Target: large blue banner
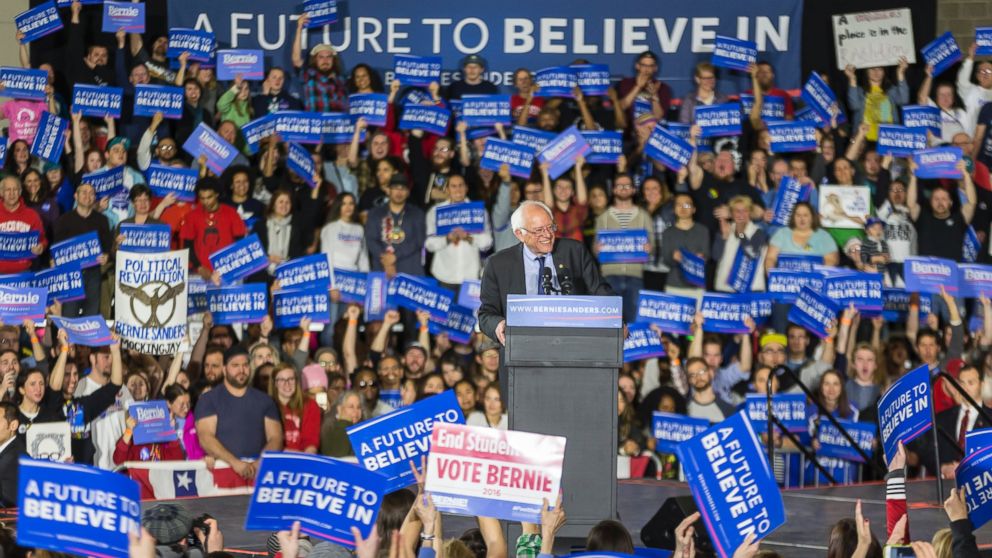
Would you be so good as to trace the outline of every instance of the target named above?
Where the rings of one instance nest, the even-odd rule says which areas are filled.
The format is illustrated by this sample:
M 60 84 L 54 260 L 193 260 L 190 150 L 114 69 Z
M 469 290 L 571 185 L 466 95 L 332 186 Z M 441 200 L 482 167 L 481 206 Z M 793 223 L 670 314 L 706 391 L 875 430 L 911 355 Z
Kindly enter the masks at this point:
M 421 456 L 426 456 L 430 450 L 430 439 L 435 423 L 464 424 L 465 420 L 453 389 L 348 428 L 347 433 L 360 465 L 370 471 L 377 472 L 389 478 L 384 484 L 384 492 L 391 492 L 415 483 L 410 465 L 411 461 L 420 471 Z
M 245 530 L 288 530 L 296 520 L 301 522 L 301 532 L 324 539 L 348 548 L 354 548 L 356 540 L 350 529 L 356 527 L 363 538 L 368 538 L 377 517 L 386 481 L 382 475 L 333 458 L 306 454 L 266 452 L 263 456 L 245 521 Z
M 577 4 L 568 0 L 550 0 L 538 3 L 526 0 L 513 0 L 472 6 L 471 14 L 459 0 L 445 0 L 429 3 L 399 3 L 389 0 L 372 0 L 348 4 L 346 10 L 339 10 L 337 23 L 308 32 L 301 47 L 306 52 L 318 43 L 331 43 L 350 65 L 363 61 L 392 79 L 395 55 L 441 56 L 442 60 L 441 86 L 450 84 L 453 73 L 460 75 L 458 63 L 466 54 L 478 54 L 487 60 L 486 77 L 509 92 L 515 68 L 537 69 L 568 64 L 579 57 L 607 66 L 613 76 L 632 75 L 635 55 L 650 49 L 664 58 L 657 77 L 671 85 L 677 98 L 695 88 L 693 72 L 696 63 L 709 60 L 718 35 L 756 42 L 759 59 L 768 60 L 776 69 L 776 84 L 786 89 L 799 87 L 802 5 L 799 0 L 769 0 L 760 4 L 711 0 L 679 0 L 665 4 L 663 14 L 655 4 L 629 0 L 606 3 L 588 3 L 581 5 L 581 18 L 563 16 L 577 13 Z M 290 51 L 301 2 L 275 2 L 264 0 L 169 0 L 169 27 L 211 28 L 221 46 L 233 48 L 262 48 L 272 64 L 291 68 Z M 743 90 L 751 84 L 744 74 L 724 75 L 717 91 Z
M 784 504 L 772 470 L 749 420 L 741 413 L 737 413 L 699 435 L 679 445 L 677 451 L 687 481 L 715 548 L 720 558 L 730 558 L 749 534 L 754 534 L 757 542 L 785 522 Z
M 960 462 L 955 472 L 955 480 L 958 488 L 962 490 L 973 530 L 980 528 L 992 518 L 992 499 L 988 498 L 989 483 L 992 476 L 992 449 L 988 447 L 968 455 Z
M 260 322 L 266 317 L 268 308 L 268 292 L 266 283 L 250 283 L 242 285 L 215 287 L 208 287 L 206 291 L 207 303 L 207 310 L 211 312 L 215 324 L 255 323 Z
M 639 291 L 637 320 L 658 324 L 664 331 L 676 334 L 688 334 L 695 314 L 697 305 L 696 300 L 688 297 L 645 290 Z
M 129 554 L 129 534 L 139 535 L 141 527 L 141 509 L 138 484 L 124 475 L 87 466 L 38 461 L 23 456 L 19 462 L 17 537 L 18 545 L 88 556 L 97 556 L 105 558 L 127 558 Z
M 710 426 L 710 422 L 706 419 L 689 417 L 685 415 L 655 411 L 652 418 L 652 430 L 654 438 L 657 442 L 656 449 L 659 453 L 675 454 L 679 444 L 686 441 L 707 430 Z
M 881 439 L 886 458 L 889 462 L 896 453 L 899 442 L 908 443 L 929 429 L 932 425 L 930 408 L 931 400 L 930 372 L 928 366 L 925 364 L 904 375 L 891 385 L 877 403 Z

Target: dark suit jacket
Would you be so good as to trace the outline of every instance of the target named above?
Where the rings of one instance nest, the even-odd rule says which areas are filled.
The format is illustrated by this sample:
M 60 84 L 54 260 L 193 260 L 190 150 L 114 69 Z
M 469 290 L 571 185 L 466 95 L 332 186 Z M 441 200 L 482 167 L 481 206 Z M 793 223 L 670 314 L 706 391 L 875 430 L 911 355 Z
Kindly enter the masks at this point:
M 20 456 L 26 454 L 24 436 L 18 435 L 0 454 L 0 507 L 17 507 L 18 485 L 18 460 Z
M 939 464 L 934 465 L 933 444 L 933 435 L 937 436 L 940 464 L 957 462 L 962 459 L 964 448 L 962 447 L 960 452 L 955 449 L 958 433 L 958 414 L 961 406 L 954 406 L 936 414 L 936 425 L 955 440 L 954 444 L 943 435 L 932 429 L 924 436 L 920 438 L 925 440 L 920 449 L 921 460 L 931 474 L 939 474 L 940 470 Z M 990 426 L 979 414 L 972 430 L 986 428 Z M 992 410 L 986 407 L 985 411 L 992 416 Z
M 481 283 L 479 317 L 480 329 L 493 340 L 497 339 L 495 331 L 500 321 L 504 320 L 507 294 L 526 294 L 526 289 L 523 258 L 523 244 L 519 243 L 495 254 L 487 260 Z M 557 239 L 551 254 L 555 271 L 560 281 L 562 264 L 569 270 L 573 284 L 573 295 L 599 295 L 606 296 L 614 294 L 610 287 L 602 278 L 594 260 L 583 244 L 571 239 Z

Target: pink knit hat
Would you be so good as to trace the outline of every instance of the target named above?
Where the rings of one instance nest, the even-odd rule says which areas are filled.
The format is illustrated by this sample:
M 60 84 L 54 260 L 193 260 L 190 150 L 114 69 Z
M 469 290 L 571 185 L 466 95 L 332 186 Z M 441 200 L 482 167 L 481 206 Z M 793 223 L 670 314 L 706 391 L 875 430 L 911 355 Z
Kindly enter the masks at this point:
M 321 365 L 314 363 L 304 367 L 302 371 L 302 389 L 305 391 L 315 387 L 328 387 L 328 382 L 325 369 Z

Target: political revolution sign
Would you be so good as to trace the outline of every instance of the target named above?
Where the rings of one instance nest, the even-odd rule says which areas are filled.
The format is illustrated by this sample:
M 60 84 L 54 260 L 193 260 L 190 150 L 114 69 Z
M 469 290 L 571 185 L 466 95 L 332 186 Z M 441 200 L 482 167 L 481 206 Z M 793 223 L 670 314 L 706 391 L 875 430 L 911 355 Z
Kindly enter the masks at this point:
M 115 330 L 121 336 L 123 347 L 151 355 L 175 354 L 186 335 L 187 314 L 188 250 L 154 253 L 117 252 L 115 298 Z

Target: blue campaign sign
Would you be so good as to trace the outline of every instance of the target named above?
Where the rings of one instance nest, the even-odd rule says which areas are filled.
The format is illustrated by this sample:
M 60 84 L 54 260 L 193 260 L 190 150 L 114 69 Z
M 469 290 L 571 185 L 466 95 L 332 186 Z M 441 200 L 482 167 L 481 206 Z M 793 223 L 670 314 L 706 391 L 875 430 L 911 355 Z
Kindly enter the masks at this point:
M 891 155 L 895 157 L 909 157 L 916 151 L 927 149 L 927 128 L 918 127 L 914 128 L 897 125 L 879 125 L 877 145 L 877 150 L 880 155 Z
M 586 162 L 590 164 L 616 164 L 623 153 L 623 141 L 622 132 L 616 131 L 602 130 L 600 131 L 582 131 L 581 133 L 591 148 L 591 152 L 586 157 Z
M 167 54 L 169 59 L 176 59 L 184 52 L 189 52 L 189 61 L 212 62 L 216 44 L 215 36 L 212 32 L 187 28 L 169 28 Z M 172 10 L 170 5 L 170 15 Z
M 262 50 L 252 49 L 226 49 L 217 51 L 217 62 L 216 71 L 218 80 L 225 81 L 235 80 L 239 74 L 244 80 L 264 80 L 264 54 Z
M 467 95 L 462 97 L 461 112 L 461 118 L 469 127 L 489 127 L 498 124 L 510 125 L 511 121 L 510 95 Z
M 328 144 L 352 143 L 351 142 L 355 134 L 355 123 L 349 115 L 345 113 L 322 113 L 322 135 L 323 143 Z M 364 142 L 366 137 L 366 130 L 362 129 L 359 135 L 359 142 Z
M 358 302 L 364 304 L 364 313 L 366 321 L 381 321 L 387 310 L 388 288 L 389 282 L 385 272 L 371 272 L 367 275 L 366 290 L 366 294 L 364 302 Z
M 729 558 L 750 534 L 754 534 L 757 542 L 785 522 L 785 511 L 781 494 L 756 433 L 743 413 L 737 413 L 693 438 L 678 445 L 677 453 L 696 504 L 720 558 Z
M 123 99 L 123 89 L 109 86 L 97 86 L 85 84 L 75 84 L 73 88 L 72 105 L 71 110 L 87 116 L 102 118 L 108 116 L 120 118 Z M 143 6 L 143 4 L 126 4 L 130 6 Z
M 812 188 L 808 185 L 802 183 L 790 175 L 786 174 L 782 178 L 775 192 L 775 196 L 771 207 L 773 214 L 772 224 L 778 226 L 788 226 L 793 211 L 797 203 L 802 202 L 806 202 L 810 199 Z
M 910 297 L 911 293 L 903 289 L 883 288 L 883 310 L 882 315 L 886 322 L 904 322 L 908 314 L 910 307 Z M 922 292 L 919 296 L 919 312 L 921 319 L 925 319 L 926 316 L 931 313 L 932 307 L 932 301 L 930 295 Z
M 273 304 L 274 308 L 274 326 L 279 329 L 293 327 L 298 327 L 303 318 L 309 318 L 312 323 L 330 323 L 330 298 L 327 290 L 313 287 L 295 289 L 286 289 L 275 292 Z
M 91 230 L 90 232 L 75 236 L 61 242 L 51 245 L 50 252 L 54 267 L 59 267 L 71 263 L 85 269 L 99 264 L 98 257 L 103 253 L 97 232 Z
M 388 98 L 386 94 L 382 93 L 351 94 L 348 99 L 349 107 L 349 113 L 353 120 L 357 120 L 360 117 L 364 118 L 369 126 L 385 126 L 388 114 Z
M 115 33 L 119 30 L 123 30 L 130 33 L 145 33 L 145 4 L 141 3 L 121 2 L 106 0 L 103 9 L 102 32 L 109 33 Z
M 530 177 L 535 153 L 532 148 L 509 141 L 492 138 L 486 141 L 485 147 L 480 162 L 481 168 L 499 172 L 500 165 L 507 164 L 511 175 L 525 179 Z
M 196 198 L 195 189 L 199 176 L 198 169 L 179 168 L 163 165 L 151 164 L 145 174 L 146 182 L 155 197 L 164 197 L 171 193 L 180 201 L 193 202 Z
M 803 327 L 818 337 L 822 339 L 828 336 L 827 331 L 835 321 L 839 306 L 820 292 L 814 291 L 808 287 L 803 287 L 793 306 L 789 309 L 788 320 Z
M 63 28 L 55 2 L 50 0 L 23 12 L 14 17 L 14 22 L 17 30 L 24 34 L 20 44 L 27 44 L 35 40 L 55 32 Z
M 814 266 L 823 264 L 823 256 L 800 254 L 783 254 L 778 257 L 777 264 L 777 268 L 788 270 L 809 272 L 814 271 Z
M 242 135 L 252 154 L 258 153 L 261 140 L 271 136 L 276 133 L 276 118 L 274 114 L 270 113 L 245 124 L 241 129 Z M 351 121 L 344 114 L 346 120 Z
M 706 279 L 706 260 L 703 258 L 683 248 L 680 248 L 681 259 L 679 266 L 684 280 L 691 285 L 698 287 L 705 287 Z
M 780 421 L 787 430 L 795 433 L 807 431 L 809 426 L 807 418 L 807 406 L 805 395 L 801 393 L 795 394 L 773 394 L 772 399 L 772 406 L 773 416 Z M 755 432 L 763 433 L 767 432 L 768 408 L 767 396 L 763 394 L 747 394 L 745 398 L 744 410 Z
M 962 148 L 953 146 L 932 148 L 918 151 L 913 154 L 913 159 L 917 166 L 915 173 L 917 178 L 936 179 L 944 178 L 961 179 L 961 171 L 956 167 L 962 159 Z
M 301 532 L 353 549 L 356 537 L 350 532 L 353 527 L 358 529 L 363 538 L 367 538 L 376 520 L 382 498 L 386 492 L 384 476 L 349 463 L 328 457 L 298 453 L 264 452 L 260 468 L 256 476 L 255 489 L 248 507 L 244 529 L 249 530 L 288 530 L 296 520 L 301 522 Z
M 182 147 L 195 161 L 202 155 L 206 156 L 207 166 L 215 173 L 219 175 L 230 165 L 239 151 L 205 123 L 201 122 L 189 137 Z
M 324 119 L 320 113 L 299 111 L 280 111 L 275 114 L 275 130 L 283 141 L 287 142 L 311 144 L 318 144 L 322 143 L 324 128 Z
M 214 271 L 219 272 L 223 283 L 229 284 L 248 276 L 267 267 L 268 263 L 268 257 L 261 243 L 256 234 L 252 234 L 209 255 L 209 260 Z
M 992 446 L 992 428 L 982 428 L 969 431 L 965 434 L 965 455 L 969 455 L 985 448 Z
M 321 27 L 336 22 L 338 18 L 337 9 L 337 0 L 305 0 L 303 6 L 303 12 L 309 19 L 307 26 L 308 28 Z
M 701 137 L 706 138 L 725 136 L 734 136 L 742 134 L 740 105 L 736 103 L 724 103 L 726 104 L 696 106 L 694 114 L 695 122 L 701 129 Z
M 623 303 L 621 297 L 577 296 L 542 296 L 514 295 L 510 294 L 507 299 L 507 326 L 553 327 L 606 328 L 617 328 L 622 327 L 621 307 Z
M 896 380 L 883 395 L 877 404 L 881 438 L 886 460 L 890 461 L 896 453 L 899 442 L 907 443 L 918 437 L 931 427 L 931 414 L 930 410 L 931 398 L 930 374 L 928 366 L 924 364 Z
M 754 278 L 758 270 L 760 258 L 756 255 L 751 254 L 747 248 L 741 243 L 732 263 L 728 277 L 728 285 L 736 292 L 741 293 L 750 292 L 753 284 Z
M 695 148 L 689 142 L 667 129 L 660 122 L 654 129 L 645 146 L 644 151 L 647 156 L 661 163 L 669 169 L 677 172 L 687 165 Z
M 764 326 L 772 314 L 775 301 L 773 296 L 767 293 L 761 292 L 754 292 L 752 293 L 737 294 L 750 305 L 748 312 L 758 327 Z
M 806 105 L 810 107 L 819 117 L 822 122 L 828 123 L 831 121 L 832 113 L 836 105 L 836 96 L 830 88 L 816 72 L 812 72 L 802 89 L 801 96 Z
M 566 66 L 557 66 L 541 69 L 534 73 L 534 82 L 539 88 L 536 95 L 542 97 L 557 97 L 572 98 L 574 89 L 577 85 L 577 73 L 572 67 Z
M 162 85 L 140 84 L 135 86 L 133 116 L 140 116 L 153 117 L 157 112 L 161 112 L 164 118 L 171 119 L 182 119 L 184 96 L 184 91 L 182 87 Z
M 38 256 L 31 250 L 39 244 L 40 236 L 40 231 L 16 232 L 12 232 L 0 231 L 0 260 L 4 260 L 9 261 L 13 260 L 32 259 Z
M 710 422 L 706 419 L 689 417 L 684 415 L 659 411 L 654 411 L 652 415 L 652 428 L 653 436 L 657 442 L 656 451 L 660 453 L 675 454 L 679 445 L 710 428 Z
M 781 303 L 790 304 L 796 301 L 803 287 L 807 287 L 816 292 L 821 292 L 825 280 L 820 273 L 812 271 L 802 271 L 780 268 L 775 268 L 769 271 L 767 286 L 767 292 L 773 295 L 774 299 Z
M 577 84 L 581 91 L 584 95 L 595 96 L 607 95 L 611 82 L 609 65 L 604 64 L 574 64 L 570 66 L 575 72 Z
M 452 292 L 439 286 L 432 286 L 412 276 L 400 273 L 391 282 L 388 292 L 388 306 L 397 306 L 413 310 L 426 310 L 435 320 L 445 320 L 450 306 L 453 302 L 454 296 Z
M 400 104 L 405 106 L 410 104 L 419 105 L 434 105 L 435 103 L 430 94 L 425 90 L 417 88 L 410 88 L 400 102 Z
M 446 334 L 453 343 L 470 344 L 477 322 L 475 310 L 455 304 L 450 304 L 446 318 L 443 320 L 435 320 L 433 319 L 428 322 L 429 333 L 436 335 L 443 333 Z
M 761 111 L 761 119 L 764 121 L 776 121 L 785 120 L 786 116 L 785 107 L 785 100 L 783 97 L 764 95 Z M 741 94 L 740 98 L 741 112 L 743 117 L 748 118 L 754 103 L 754 95 L 750 94 Z
M 444 236 L 455 230 L 460 229 L 469 234 L 479 234 L 484 232 L 487 214 L 484 202 L 464 202 L 464 203 L 440 205 L 435 208 L 436 235 Z
M 973 263 L 977 261 L 981 248 L 981 242 L 973 226 L 969 225 L 966 230 L 962 245 L 962 261 L 969 263 Z
M 741 71 L 747 71 L 750 65 L 756 62 L 758 53 L 757 45 L 755 42 L 717 35 L 714 45 L 711 62 L 714 66 Z
M 927 66 L 933 66 L 932 75 L 936 77 L 959 61 L 962 57 L 962 53 L 950 31 L 948 31 L 938 37 L 920 49 Z
M 420 470 L 421 456 L 426 456 L 430 450 L 431 434 L 436 423 L 464 424 L 465 420 L 453 390 L 448 390 L 440 394 L 429 397 L 413 404 L 347 428 L 347 433 L 358 462 L 364 469 L 376 472 L 386 477 L 383 492 L 392 492 L 406 487 L 416 482 L 410 467 L 411 462 Z
M 21 457 L 19 461 L 17 536 L 17 545 L 87 556 L 110 558 L 127 558 L 129 554 L 129 534 L 139 535 L 141 527 L 140 491 L 137 483 L 125 475 L 88 466 L 58 463 Z
M 596 244 L 599 250 L 597 257 L 598 261 L 603 264 L 618 263 L 646 263 L 649 259 L 649 255 L 645 247 L 649 243 L 647 231 L 643 229 L 627 229 L 623 230 L 598 230 L 596 236 Z
M 393 69 L 395 79 L 405 86 L 426 87 L 432 83 L 441 81 L 442 57 L 438 56 L 417 56 L 400 54 L 394 56 Z
M 883 310 L 882 278 L 881 274 L 862 272 L 851 272 L 825 277 L 824 286 L 827 298 L 831 299 L 839 308 L 846 308 L 851 304 L 862 313 L 872 313 L 876 315 Z
M 44 319 L 48 293 L 44 290 L 39 288 L 17 288 L 6 286 L 0 286 L 0 319 L 5 323 L 20 323 L 25 319 Z
M 979 264 L 958 264 L 960 276 L 960 296 L 963 298 L 977 298 L 983 295 L 987 297 L 992 296 L 992 266 Z
M 706 332 L 735 334 L 749 332 L 748 328 L 743 321 L 749 316 L 758 321 L 752 314 L 752 307 L 750 295 L 730 294 L 708 292 L 703 295 L 700 311 L 704 318 L 703 328 Z
M 46 89 L 48 76 L 46 71 L 42 70 L 26 69 L 10 67 L 0 67 L 0 82 L 3 86 L 2 96 L 18 99 L 40 101 L 44 101 L 47 97 Z
M 190 274 L 187 285 L 187 297 L 188 314 L 200 313 L 206 311 L 207 307 L 206 290 L 213 283 L 209 283 L 197 274 Z
M 122 165 L 117 167 L 82 175 L 82 183 L 92 185 L 95 191 L 97 200 L 108 197 L 114 196 L 125 189 L 124 182 L 124 173 L 125 167 Z
M 480 294 L 481 296 L 481 281 L 477 280 L 466 280 L 461 284 L 457 299 L 457 304 L 474 310 L 478 309 L 481 305 Z
M 992 27 L 979 27 L 975 29 L 975 35 L 974 42 L 976 46 L 976 55 L 983 56 L 992 55 Z
M 956 262 L 944 259 L 929 257 L 906 257 L 904 263 L 905 291 L 912 292 L 940 294 L 942 286 L 947 293 L 956 295 L 959 291 L 960 279 L 960 273 Z
M 555 133 L 521 126 L 514 126 L 511 142 L 529 147 L 536 152 L 541 150 L 555 137 Z
M 577 128 L 573 125 L 548 142 L 537 154 L 538 162 L 550 164 L 548 172 L 551 179 L 556 179 L 573 166 L 576 159 L 580 156 L 584 156 L 592 149 Z
M 818 456 L 834 458 L 855 462 L 863 463 L 864 459 L 835 426 L 829 420 L 821 420 L 819 427 L 817 438 L 820 444 L 820 448 L 817 452 Z M 861 449 L 870 457 L 873 452 L 877 428 L 874 422 L 866 423 L 838 419 L 838 423 L 847 431 Z
M 813 151 L 817 148 L 816 126 L 809 122 L 798 121 L 796 122 L 768 123 L 767 127 L 770 137 L 772 153 L 783 153 Z
M 988 498 L 988 494 L 992 477 L 992 448 L 987 447 L 967 455 L 959 464 L 955 471 L 955 481 L 958 488 L 962 491 L 968 512 L 968 517 L 974 530 L 980 528 L 992 518 L 992 499 Z
M 124 238 L 119 245 L 119 249 L 134 252 L 162 252 L 169 251 L 171 242 L 171 227 L 166 224 L 148 224 L 120 223 L 120 233 Z
M 941 135 L 941 112 L 940 108 L 936 106 L 920 105 L 907 105 L 902 107 L 902 119 L 903 125 L 909 128 L 925 128 L 929 130 L 936 136 Z
M 286 165 L 288 169 L 300 178 L 311 188 L 315 188 L 317 184 L 314 177 L 317 171 L 311 152 L 302 146 L 296 143 L 289 143 L 287 152 Z
M 96 315 L 76 318 L 68 318 L 53 316 L 51 318 L 58 329 L 66 331 L 69 343 L 73 344 L 93 347 L 108 346 L 114 343 L 111 333 L 105 320 L 102 315 Z
M 35 137 L 31 146 L 30 153 L 49 162 L 57 163 L 60 159 L 65 145 L 65 133 L 68 128 L 68 121 L 46 111 L 42 113 Z
M 623 358 L 624 362 L 629 362 L 666 356 L 666 351 L 657 332 L 651 329 L 651 324 L 645 323 L 634 323 L 628 325 L 628 334 L 623 343 Z
M 31 285 L 48 293 L 48 300 L 46 305 L 51 305 L 52 301 L 67 302 L 81 299 L 85 297 L 85 291 L 83 286 L 81 269 L 78 264 L 70 264 L 57 267 L 50 268 L 39 271 L 32 278 Z
M 368 274 L 357 271 L 344 270 L 335 268 L 333 271 L 333 288 L 339 291 L 340 295 L 340 300 L 345 303 L 364 304 L 366 299 L 368 282 Z
M 289 288 L 304 285 L 322 288 L 326 290 L 330 288 L 331 282 L 331 275 L 330 266 L 327 255 L 323 252 L 286 261 L 280 264 L 275 268 L 275 276 L 279 283 L 280 288 Z
M 403 130 L 422 130 L 428 133 L 436 135 L 445 135 L 451 116 L 451 111 L 443 106 L 409 104 L 403 107 L 402 114 L 398 125 L 398 129 Z
M 210 286 L 206 289 L 207 311 L 211 312 L 215 324 L 258 323 L 266 317 L 268 308 L 268 292 L 266 283 L 248 283 L 241 285 L 217 287 Z
M 0 275 L 0 286 L 11 288 L 29 288 L 35 286 L 35 274 L 29 271 L 20 273 Z
M 169 442 L 178 440 L 177 431 L 173 425 L 170 412 L 166 401 L 162 400 L 144 402 L 134 402 L 128 408 L 128 413 L 137 423 L 133 430 L 133 444 L 138 445 Z
M 693 298 L 646 290 L 639 291 L 637 318 L 638 322 L 647 322 L 657 324 L 665 332 L 677 334 L 688 334 L 696 311 L 697 302 Z

